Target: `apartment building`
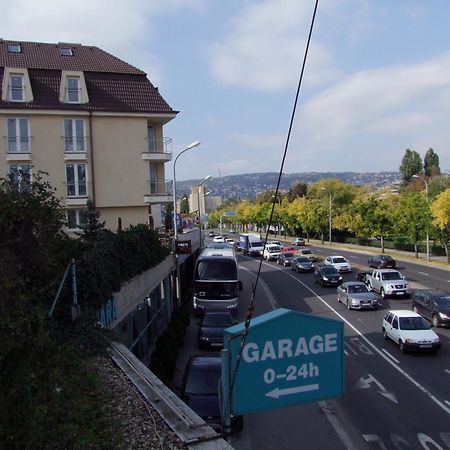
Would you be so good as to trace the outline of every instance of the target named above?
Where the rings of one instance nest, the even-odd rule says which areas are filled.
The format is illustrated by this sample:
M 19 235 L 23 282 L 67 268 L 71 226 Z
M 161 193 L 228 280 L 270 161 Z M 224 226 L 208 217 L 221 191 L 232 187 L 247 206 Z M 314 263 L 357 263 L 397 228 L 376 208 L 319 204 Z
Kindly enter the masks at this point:
M 0 129 L 2 133 L 0 164 L 0 177 L 11 174 L 19 186 L 24 177 L 31 177 L 40 170 L 48 173 L 48 180 L 56 189 L 56 193 L 66 211 L 69 230 L 75 231 L 79 225 L 88 200 L 93 202 L 107 228 L 115 230 L 139 223 L 148 223 L 155 228 L 161 226 L 161 205 L 172 201 L 169 184 L 165 179 L 165 164 L 172 159 L 171 139 L 164 137 L 163 127 L 177 115 L 149 80 L 145 72 L 94 46 L 64 43 L 47 43 L 8 41 L 0 39 Z

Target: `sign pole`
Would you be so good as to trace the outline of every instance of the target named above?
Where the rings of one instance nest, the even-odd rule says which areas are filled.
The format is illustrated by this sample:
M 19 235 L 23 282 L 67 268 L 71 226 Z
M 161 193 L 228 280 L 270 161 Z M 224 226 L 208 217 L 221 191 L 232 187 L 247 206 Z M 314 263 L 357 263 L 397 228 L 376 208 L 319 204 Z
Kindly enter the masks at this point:
M 229 350 L 223 349 L 221 352 L 221 387 L 221 411 L 222 417 L 223 429 L 225 436 L 231 435 L 231 416 L 230 403 L 231 399 L 230 390 L 230 355 Z

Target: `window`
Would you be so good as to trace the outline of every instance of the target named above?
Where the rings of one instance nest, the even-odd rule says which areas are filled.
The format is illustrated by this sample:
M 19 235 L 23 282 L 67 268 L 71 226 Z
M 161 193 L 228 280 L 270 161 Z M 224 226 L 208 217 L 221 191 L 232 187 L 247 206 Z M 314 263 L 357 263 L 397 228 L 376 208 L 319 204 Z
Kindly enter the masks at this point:
M 29 120 L 25 118 L 7 118 L 7 132 L 8 152 L 12 153 L 17 152 L 21 152 L 30 153 L 29 125 Z
M 86 166 L 86 164 L 66 164 L 66 174 L 67 192 L 67 196 L 70 197 L 86 196 L 87 194 Z
M 72 48 L 60 48 L 60 55 L 63 56 L 73 56 L 73 52 Z
M 9 53 L 21 53 L 21 45 L 19 44 L 8 44 L 7 48 Z
M 24 101 L 24 78 L 22 74 L 17 74 L 11 73 L 10 76 L 9 80 L 10 96 L 10 100 L 13 101 Z
M 11 180 L 17 187 L 19 191 L 29 191 L 31 187 L 31 164 L 15 164 L 13 165 L 9 165 L 8 170 L 9 168 L 9 175 Z
M 77 77 L 68 77 L 67 80 L 67 101 L 70 103 L 80 103 L 80 79 Z
M 155 164 L 150 163 L 149 169 L 150 183 L 150 194 L 157 194 L 158 192 L 157 173 L 157 168 Z
M 85 152 L 85 142 L 84 123 L 84 119 L 64 119 L 64 132 L 65 152 Z
M 67 210 L 67 217 L 68 229 L 79 229 L 81 224 L 82 225 L 86 225 L 86 217 L 84 213 L 86 211 L 83 209 L 71 209 Z
M 156 148 L 155 147 L 154 130 L 153 126 L 149 125 L 147 128 L 147 132 L 148 150 L 150 152 L 155 152 Z

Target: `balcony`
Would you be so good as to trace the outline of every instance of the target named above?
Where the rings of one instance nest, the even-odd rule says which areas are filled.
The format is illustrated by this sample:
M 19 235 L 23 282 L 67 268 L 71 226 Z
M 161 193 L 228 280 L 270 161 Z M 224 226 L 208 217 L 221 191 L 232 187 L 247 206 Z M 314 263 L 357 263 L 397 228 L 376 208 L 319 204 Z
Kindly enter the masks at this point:
M 172 158 L 172 138 L 165 138 L 161 140 L 159 139 L 154 139 L 148 142 L 148 150 L 142 153 L 141 157 L 143 161 L 158 162 L 169 162 Z
M 155 182 L 151 180 L 148 180 L 149 189 L 148 187 L 149 193 L 144 195 L 144 203 L 148 204 L 171 203 L 173 200 L 172 191 L 171 193 L 172 182 Z

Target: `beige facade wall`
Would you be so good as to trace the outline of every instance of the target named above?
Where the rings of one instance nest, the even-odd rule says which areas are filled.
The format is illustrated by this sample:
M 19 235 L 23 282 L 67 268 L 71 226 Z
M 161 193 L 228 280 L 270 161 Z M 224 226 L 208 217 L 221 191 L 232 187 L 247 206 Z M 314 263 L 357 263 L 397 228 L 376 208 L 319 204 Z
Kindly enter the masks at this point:
M 83 209 L 88 198 L 75 198 L 67 200 L 66 174 L 65 163 L 87 163 L 87 186 L 89 199 L 93 200 L 108 228 L 116 231 L 120 216 L 123 229 L 132 224 L 149 223 L 150 206 L 144 202 L 144 196 L 150 193 L 150 184 L 149 161 L 142 160 L 142 154 L 148 151 L 147 128 L 150 122 L 153 126 L 158 151 L 163 151 L 162 141 L 163 133 L 162 123 L 153 122 L 143 115 L 138 115 L 129 117 L 94 113 L 91 117 L 87 112 L 38 111 L 12 111 L 0 110 L 0 130 L 2 134 L 0 165 L 0 176 L 5 177 L 8 172 L 8 164 L 31 164 L 33 173 L 39 170 L 49 173 L 47 179 L 56 189 L 56 196 L 61 199 L 62 207 Z M 21 154 L 8 161 L 7 122 L 8 117 L 29 119 L 30 156 Z M 85 129 L 85 146 L 86 152 L 68 155 L 65 151 L 64 136 L 64 119 L 80 119 L 84 119 Z M 152 162 L 157 168 L 157 183 L 162 189 L 165 185 L 165 162 Z M 159 213 L 153 219 L 153 223 L 156 228 L 161 225 L 160 208 L 153 208 Z

